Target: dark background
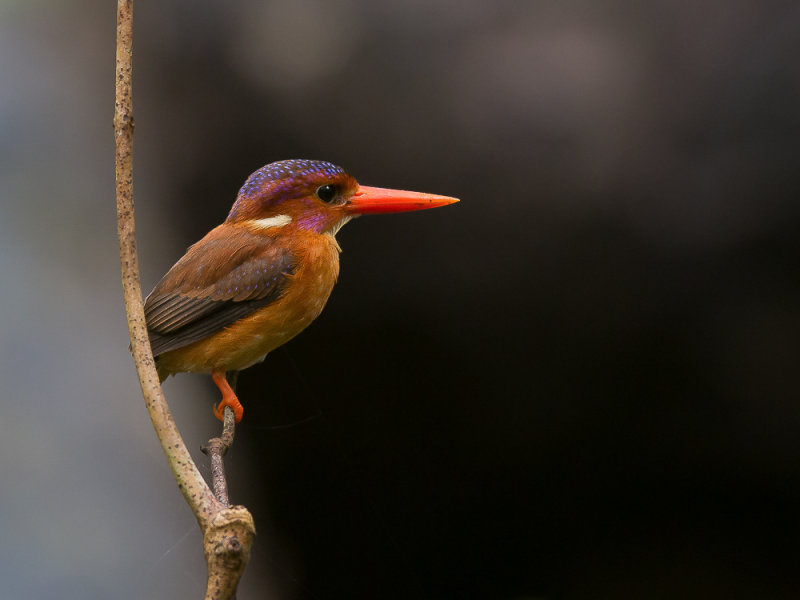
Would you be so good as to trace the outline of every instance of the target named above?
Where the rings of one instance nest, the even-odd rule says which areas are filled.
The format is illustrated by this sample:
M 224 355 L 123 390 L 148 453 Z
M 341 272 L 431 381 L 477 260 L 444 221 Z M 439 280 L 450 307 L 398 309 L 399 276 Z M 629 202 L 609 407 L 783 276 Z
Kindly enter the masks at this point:
M 253 511 L 260 532 L 239 598 L 328 598 L 799 598 L 800 407 L 796 376 L 800 362 L 800 204 L 800 11 L 794 3 L 722 2 L 339 2 L 267 1 L 138 3 L 135 48 L 136 177 L 143 284 L 147 291 L 190 244 L 223 219 L 245 177 L 267 162 L 287 158 L 325 159 L 343 166 L 364 184 L 440 193 L 461 198 L 461 204 L 430 212 L 358 219 L 341 230 L 341 278 L 322 316 L 308 330 L 239 378 L 246 413 L 228 462 L 232 499 Z M 113 9 L 88 0 L 68 8 L 5 6 L 5 31 L 20 44 L 11 80 L 20 83 L 2 115 L 8 168 L 21 179 L 8 191 L 36 199 L 4 209 L 30 219 L 31 235 L 7 232 L 7 264 L 22 271 L 35 299 L 55 288 L 54 307 L 32 310 L 29 295 L 17 291 L 15 308 L 34 314 L 6 319 L 7 329 L 39 353 L 58 326 L 68 344 L 22 377 L 45 380 L 36 396 L 98 397 L 92 410 L 106 419 L 83 434 L 77 449 L 98 462 L 77 479 L 65 462 L 63 480 L 44 474 L 31 496 L 69 498 L 29 509 L 45 514 L 105 498 L 106 523 L 118 523 L 102 545 L 79 530 L 63 532 L 63 550 L 113 548 L 113 557 L 69 561 L 55 550 L 44 577 L 19 590 L 87 597 L 188 597 L 202 593 L 202 558 L 190 515 L 171 483 L 136 397 L 115 270 L 111 138 Z M 217 430 L 210 409 L 216 395 L 207 377 L 181 375 L 165 389 L 193 449 Z M 87 424 L 77 416 L 37 432 L 64 436 Z M 64 311 L 38 338 L 20 324 L 26 317 L 46 327 L 48 310 Z M 137 534 L 136 510 L 172 521 Z M 116 477 L 146 454 L 139 479 Z M 32 254 L 51 271 L 31 271 L 19 261 Z M 7 376 L 27 368 L 16 346 Z M 58 443 L 36 461 L 52 461 L 67 446 Z M 53 286 L 55 270 L 76 284 Z M 36 162 L 57 148 L 48 170 Z M 58 104 L 46 104 L 47 90 L 58 90 Z

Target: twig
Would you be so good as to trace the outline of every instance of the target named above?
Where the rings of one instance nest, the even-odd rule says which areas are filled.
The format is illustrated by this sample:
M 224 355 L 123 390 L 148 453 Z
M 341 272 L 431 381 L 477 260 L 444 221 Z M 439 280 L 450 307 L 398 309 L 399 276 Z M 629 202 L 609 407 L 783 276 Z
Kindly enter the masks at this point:
M 235 417 L 233 411 L 230 407 L 226 406 L 224 412 L 224 423 L 222 435 L 219 437 L 211 438 L 206 445 L 201 448 L 204 454 L 210 457 L 212 480 L 215 495 L 217 499 L 225 507 L 230 506 L 224 466 L 224 462 L 223 458 L 234 441 Z
M 224 506 L 230 506 L 223 458 L 234 442 L 235 424 L 235 416 L 232 409 L 226 406 L 224 412 L 224 423 L 222 433 L 220 437 L 211 438 L 206 445 L 201 448 L 202 452 L 208 456 L 211 464 L 212 482 L 216 498 Z M 239 370 L 234 370 L 225 374 L 232 390 L 236 392 Z
M 132 168 L 133 123 L 132 94 L 132 34 L 133 0 L 118 0 L 114 127 L 116 154 L 116 191 L 119 245 L 124 297 L 132 350 L 145 403 L 156 433 L 179 487 L 204 533 L 204 552 L 208 566 L 206 599 L 224 600 L 232 598 L 249 556 L 255 529 L 252 517 L 245 507 L 229 507 L 217 500 L 195 465 L 169 411 L 161 388 L 148 338 L 141 291 L 135 233 Z

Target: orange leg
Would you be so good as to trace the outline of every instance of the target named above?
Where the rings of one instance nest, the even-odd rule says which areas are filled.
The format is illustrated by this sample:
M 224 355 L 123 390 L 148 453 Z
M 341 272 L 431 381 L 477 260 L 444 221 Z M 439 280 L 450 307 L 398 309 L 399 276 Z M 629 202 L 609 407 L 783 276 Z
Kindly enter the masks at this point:
M 224 409 L 227 405 L 232 408 L 237 423 L 241 421 L 243 416 L 243 407 L 232 388 L 227 381 L 225 371 L 213 371 L 212 376 L 213 380 L 221 392 L 222 396 L 221 402 L 214 407 L 213 411 L 216 417 L 224 422 Z

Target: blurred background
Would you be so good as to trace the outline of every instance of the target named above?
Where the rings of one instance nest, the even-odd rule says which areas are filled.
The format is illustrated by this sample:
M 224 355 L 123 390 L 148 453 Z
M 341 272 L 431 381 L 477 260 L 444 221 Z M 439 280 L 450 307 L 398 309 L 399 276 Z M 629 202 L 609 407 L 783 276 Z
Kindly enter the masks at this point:
M 187 247 L 224 218 L 246 176 L 267 162 L 298 157 L 330 160 L 345 167 L 364 184 L 457 195 L 461 204 L 430 212 L 358 219 L 337 235 L 343 249 L 341 279 L 322 317 L 304 333 L 240 377 L 240 395 L 248 410 L 228 462 L 232 500 L 253 511 L 259 534 L 239 599 L 413 598 L 418 599 L 799 598 L 800 346 L 800 7 L 792 1 L 588 2 L 294 0 L 138 3 L 135 10 L 135 186 L 143 286 L 147 292 Z M 0 373 L 4 383 L 0 432 L 0 575 L 7 598 L 201 598 L 205 582 L 200 533 L 167 468 L 141 400 L 128 345 L 117 257 L 112 134 L 115 7 L 97 0 L 58 2 L 1 0 L 0 7 Z M 218 397 L 208 377 L 180 375 L 164 385 L 176 418 L 192 450 L 220 430 L 210 411 Z

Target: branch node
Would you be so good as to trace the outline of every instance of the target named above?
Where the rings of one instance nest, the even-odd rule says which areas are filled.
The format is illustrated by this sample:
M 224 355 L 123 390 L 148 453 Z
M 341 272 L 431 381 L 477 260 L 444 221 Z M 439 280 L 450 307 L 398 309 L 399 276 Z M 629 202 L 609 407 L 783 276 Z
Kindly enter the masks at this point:
M 204 535 L 205 556 L 208 566 L 208 576 L 207 599 L 230 598 L 235 592 L 236 587 L 249 559 L 253 540 L 256 532 L 252 517 L 247 509 L 241 506 L 223 508 L 213 516 Z

